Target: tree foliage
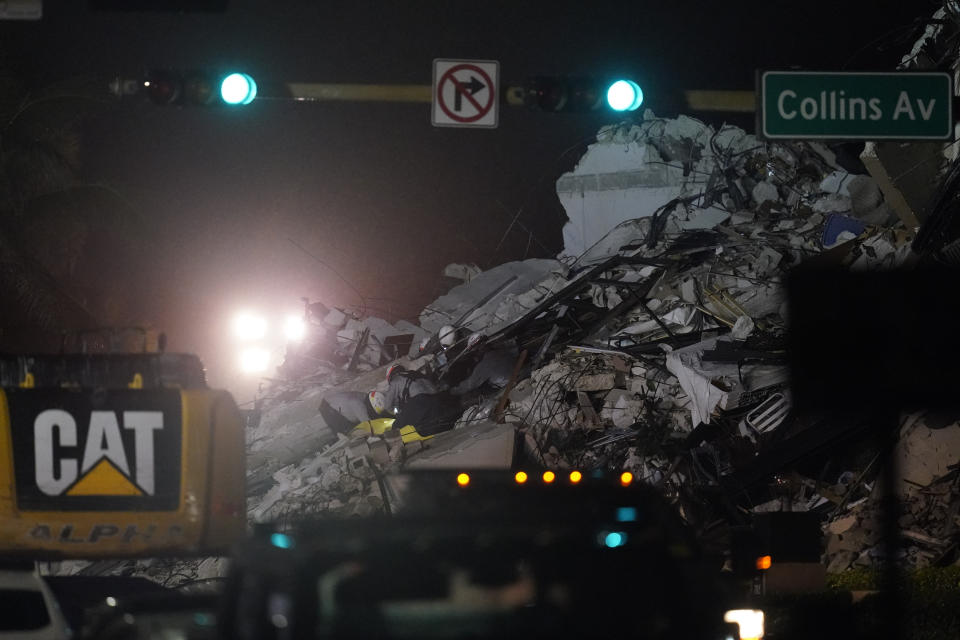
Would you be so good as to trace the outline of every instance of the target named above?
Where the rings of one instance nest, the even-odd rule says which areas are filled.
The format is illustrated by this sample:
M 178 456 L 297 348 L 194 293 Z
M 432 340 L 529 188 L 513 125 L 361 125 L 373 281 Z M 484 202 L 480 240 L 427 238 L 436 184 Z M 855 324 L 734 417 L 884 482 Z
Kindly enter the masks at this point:
M 0 298 L 4 299 L 0 316 L 0 347 L 15 349 L 9 338 L 32 330 L 49 334 L 131 322 L 128 299 L 136 285 L 126 264 L 133 263 L 143 235 L 134 209 L 115 190 L 82 179 L 83 119 L 108 107 L 104 83 L 96 79 L 77 79 L 32 89 L 22 82 L 0 54 Z

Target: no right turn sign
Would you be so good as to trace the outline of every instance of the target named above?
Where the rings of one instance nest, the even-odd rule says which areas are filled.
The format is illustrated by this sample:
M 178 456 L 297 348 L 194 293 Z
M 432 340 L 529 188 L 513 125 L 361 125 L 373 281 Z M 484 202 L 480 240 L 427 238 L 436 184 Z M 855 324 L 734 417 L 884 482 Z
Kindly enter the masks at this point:
M 433 85 L 432 124 L 436 126 L 461 127 L 496 128 L 498 123 L 498 77 L 499 63 L 494 61 L 455 60 L 434 59 Z

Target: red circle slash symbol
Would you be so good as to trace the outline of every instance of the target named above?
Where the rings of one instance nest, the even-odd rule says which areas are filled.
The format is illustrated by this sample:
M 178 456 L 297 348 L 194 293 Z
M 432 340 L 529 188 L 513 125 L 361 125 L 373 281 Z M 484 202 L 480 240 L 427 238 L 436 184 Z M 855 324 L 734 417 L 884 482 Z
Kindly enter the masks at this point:
M 474 65 L 468 64 L 459 64 L 447 70 L 442 76 L 437 86 L 437 100 L 441 109 L 448 117 L 457 122 L 466 123 L 476 122 L 488 114 L 493 105 L 496 96 L 492 80 L 484 70 Z M 454 95 L 455 107 L 452 111 L 444 99 L 444 89 L 448 81 L 454 85 Z M 469 116 L 464 116 L 454 112 L 459 111 L 464 99 L 478 112 Z M 485 104 L 481 104 L 473 95 L 483 89 L 487 88 L 487 99 Z M 454 74 L 465 69 L 471 72 L 470 76 L 458 79 Z M 479 82 L 471 75 L 475 73 L 482 77 Z

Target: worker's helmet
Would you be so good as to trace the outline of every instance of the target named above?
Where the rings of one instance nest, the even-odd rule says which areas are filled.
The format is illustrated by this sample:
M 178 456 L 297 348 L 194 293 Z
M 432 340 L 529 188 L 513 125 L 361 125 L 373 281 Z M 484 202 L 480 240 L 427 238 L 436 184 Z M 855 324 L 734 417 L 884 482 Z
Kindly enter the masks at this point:
M 382 414 L 386 412 L 386 398 L 384 394 L 375 390 L 370 392 L 368 398 L 371 406 L 377 414 Z
M 438 336 L 440 344 L 443 348 L 448 348 L 452 346 L 456 343 L 456 328 L 450 325 L 445 325 L 438 331 Z

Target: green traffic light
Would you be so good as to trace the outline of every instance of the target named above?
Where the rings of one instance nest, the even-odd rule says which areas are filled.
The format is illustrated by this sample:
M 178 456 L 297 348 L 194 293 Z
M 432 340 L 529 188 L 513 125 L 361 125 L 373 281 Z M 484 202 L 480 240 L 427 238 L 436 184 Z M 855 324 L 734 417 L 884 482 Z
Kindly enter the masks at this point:
M 643 103 L 643 93 L 638 84 L 630 80 L 622 79 L 614 82 L 609 86 L 606 94 L 607 102 L 611 109 L 618 111 L 634 111 Z
M 243 73 L 232 73 L 223 78 L 220 87 L 220 92 L 222 100 L 227 104 L 232 105 L 246 105 L 251 103 L 257 95 L 257 87 L 256 83 L 251 76 Z
M 627 534 L 624 532 L 608 532 L 604 538 L 604 545 L 609 548 L 617 548 L 625 545 L 627 541 Z

